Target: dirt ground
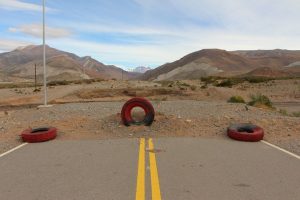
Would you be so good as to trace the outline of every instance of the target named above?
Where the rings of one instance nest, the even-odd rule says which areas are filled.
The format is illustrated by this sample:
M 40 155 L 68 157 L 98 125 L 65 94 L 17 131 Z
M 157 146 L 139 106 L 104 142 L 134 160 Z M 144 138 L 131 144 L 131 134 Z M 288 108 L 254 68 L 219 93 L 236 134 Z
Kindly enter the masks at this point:
M 231 88 L 217 87 L 209 85 L 203 89 L 203 82 L 196 81 L 179 81 L 158 83 L 137 81 L 107 81 L 98 83 L 79 85 L 56 86 L 49 88 L 49 99 L 54 106 L 50 108 L 36 108 L 42 101 L 42 92 L 34 93 L 32 88 L 10 89 L 0 89 L 0 152 L 3 152 L 21 143 L 19 136 L 20 132 L 28 127 L 55 126 L 59 130 L 57 139 L 62 140 L 119 138 L 126 137 L 203 137 L 226 138 L 226 128 L 232 123 L 254 123 L 264 128 L 266 140 L 300 155 L 300 117 L 289 117 L 288 113 L 300 111 L 300 80 L 278 80 L 273 82 L 253 84 L 245 83 L 236 85 Z M 121 123 L 120 116 L 121 109 L 126 100 L 135 96 L 144 96 L 151 100 L 156 110 L 155 120 L 151 127 L 139 126 L 126 127 Z M 244 97 L 248 102 L 250 94 L 260 93 L 266 95 L 274 102 L 277 110 L 262 109 L 242 104 L 226 103 L 230 96 L 237 95 Z M 280 108 L 285 109 L 287 113 L 277 112 Z
M 205 83 L 199 80 L 171 81 L 159 82 L 137 81 L 105 81 L 79 85 L 75 84 L 56 86 L 50 86 L 48 89 L 48 99 L 50 103 L 55 104 L 61 103 L 80 102 L 117 101 L 123 101 L 135 96 L 143 96 L 155 101 L 178 100 L 195 100 L 218 101 L 226 101 L 232 96 L 237 95 L 241 96 L 248 102 L 250 95 L 259 93 L 268 96 L 272 102 L 280 107 L 285 108 L 299 109 L 300 99 L 300 79 L 291 79 L 289 80 L 275 80 L 267 82 L 257 83 L 252 83 L 246 82 L 235 85 L 230 88 L 226 87 L 216 87 L 211 84 L 205 85 Z M 34 88 L 8 88 L 6 89 L 0 89 L 0 108 L 6 106 L 35 105 L 40 105 L 43 101 L 43 90 L 34 93 Z
M 216 102 L 185 100 L 179 100 L 175 101 L 153 102 L 156 112 L 155 122 L 150 127 L 140 126 L 133 126 L 127 127 L 121 124 L 120 113 L 123 102 L 103 102 L 81 103 L 75 103 L 55 105 L 50 108 L 30 108 L 1 112 L 0 137 L 0 151 L 4 151 L 20 143 L 19 135 L 21 131 L 29 127 L 54 126 L 58 128 L 59 132 L 57 140 L 92 139 L 143 137 L 205 137 L 226 138 L 226 129 L 230 124 L 235 123 L 250 122 L 258 125 L 264 128 L 265 132 L 265 140 L 269 141 L 283 147 L 300 155 L 300 129 L 299 118 L 293 117 L 283 116 L 277 112 L 251 107 L 247 107 L 243 104 L 232 104 L 221 102 Z

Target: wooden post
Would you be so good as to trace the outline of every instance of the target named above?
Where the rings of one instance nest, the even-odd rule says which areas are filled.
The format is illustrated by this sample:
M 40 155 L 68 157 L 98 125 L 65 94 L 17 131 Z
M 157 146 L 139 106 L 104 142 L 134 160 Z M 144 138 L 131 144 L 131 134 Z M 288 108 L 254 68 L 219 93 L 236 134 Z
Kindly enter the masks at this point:
M 37 89 L 37 83 L 36 70 L 36 63 L 35 65 L 35 92 Z

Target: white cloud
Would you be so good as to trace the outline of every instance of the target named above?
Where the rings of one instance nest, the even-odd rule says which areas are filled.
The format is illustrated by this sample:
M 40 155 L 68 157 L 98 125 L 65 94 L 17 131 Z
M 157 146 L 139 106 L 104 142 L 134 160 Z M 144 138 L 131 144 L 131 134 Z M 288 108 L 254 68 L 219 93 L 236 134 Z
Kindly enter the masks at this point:
M 38 12 L 42 11 L 42 5 L 32 4 L 34 3 L 28 3 L 17 0 L 0 0 L 0 8 L 8 10 L 14 10 L 21 11 L 19 10 L 30 11 L 38 11 Z M 52 10 L 54 9 L 47 8 L 46 6 L 46 10 Z
M 27 25 L 22 25 L 19 27 L 11 27 L 10 26 L 9 31 L 15 33 L 19 32 L 27 34 L 32 36 L 41 38 L 42 36 L 43 31 L 42 29 L 42 25 L 38 24 L 25 24 Z M 67 37 L 71 35 L 71 31 L 70 31 L 67 29 L 62 28 L 58 28 L 50 27 L 46 26 L 46 37 L 49 38 L 56 38 Z
M 300 26 L 298 26 L 300 17 L 300 5 L 299 0 L 263 0 L 259 1 L 239 0 L 225 0 L 221 1 L 217 0 L 163 0 L 134 0 L 145 14 L 140 17 L 145 21 L 144 25 L 134 25 L 129 22 L 116 24 L 115 22 L 105 24 L 105 23 L 92 24 L 86 23 L 70 24 L 71 28 L 83 34 L 88 32 L 101 33 L 119 33 L 125 35 L 124 40 L 132 41 L 138 43 L 143 43 L 143 38 L 139 38 L 134 36 L 147 36 L 144 42 L 161 45 L 167 43 L 173 43 L 175 47 L 179 43 L 185 43 L 192 46 L 196 44 L 204 44 L 202 46 L 213 48 L 222 48 L 231 49 L 238 48 L 245 49 L 250 48 L 254 49 L 265 48 L 277 48 L 300 49 L 299 37 L 300 35 Z M 151 23 L 147 24 L 148 19 Z M 120 35 L 121 40 L 123 35 Z
M 144 27 L 139 26 L 116 24 L 101 24 L 81 23 L 74 23 L 70 22 L 66 24 L 68 25 L 67 26 L 78 31 L 84 32 L 103 33 L 117 33 L 133 35 L 168 35 L 173 33 L 169 30 L 155 27 L 148 27 L 144 26 Z
M 10 51 L 17 48 L 18 47 L 25 46 L 33 44 L 32 43 L 25 41 L 18 40 L 14 40 L 0 39 L 0 52 L 3 52 Z
M 300 33 L 300 26 L 298 26 L 300 17 L 300 5 L 299 0 L 262 0 L 258 1 L 240 0 L 184 0 L 186 1 L 178 0 L 166 0 L 162 1 L 158 0 L 133 0 L 148 14 L 148 18 L 159 16 L 164 13 L 170 13 L 172 18 L 172 13 L 176 13 L 175 17 L 179 16 L 183 19 L 183 24 L 189 24 L 197 21 L 197 23 L 202 22 L 205 24 L 198 24 L 204 27 L 208 24 L 212 26 L 222 27 L 224 29 L 235 30 L 239 30 L 240 32 L 244 32 L 256 34 L 277 34 Z
M 135 61 L 143 63 L 164 62 L 164 60 L 168 60 L 173 58 L 172 53 L 164 48 L 160 48 L 154 45 L 127 45 L 107 44 L 88 41 L 77 40 L 73 39 L 63 39 L 57 40 L 49 41 L 49 44 L 57 48 L 73 52 L 81 56 L 89 55 L 96 57 L 100 61 L 108 63 L 114 64 L 114 62 L 135 62 Z
M 47 42 L 54 47 L 82 55 L 90 55 L 104 62 L 112 64 L 117 63 L 136 63 L 136 65 L 146 65 L 150 63 L 157 63 L 157 65 L 176 60 L 189 53 L 205 48 L 217 48 L 229 50 L 248 49 L 273 49 L 277 48 L 292 49 L 300 49 L 300 28 L 299 24 L 300 14 L 300 5 L 299 0 L 262 0 L 258 1 L 240 0 L 170 0 L 133 0 L 138 3 L 140 20 L 131 21 L 126 17 L 122 19 L 116 19 L 111 16 L 100 16 L 94 12 L 92 21 L 86 10 L 79 12 L 84 12 L 80 20 L 66 21 L 64 17 L 58 18 L 56 22 L 57 26 L 66 28 L 47 28 L 47 38 L 56 38 L 63 37 L 63 39 L 47 40 Z M 33 24 L 10 28 L 10 32 L 22 32 L 37 37 L 41 37 L 41 25 Z M 71 29 L 78 38 L 90 38 L 85 40 L 71 38 Z M 0 7 L 5 2 L 21 2 L 16 0 L 8 1 L 0 0 Z M 105 38 L 100 34 L 105 33 Z M 98 42 L 106 40 L 106 43 Z M 123 43 L 118 45 L 112 43 Z
M 287 38 L 280 36 L 256 36 L 241 34 L 232 32 L 212 31 L 214 32 L 197 31 L 195 32 L 187 32 L 186 38 L 179 38 L 171 39 L 166 43 L 162 41 L 160 45 L 154 44 L 131 44 L 123 45 L 99 43 L 99 42 L 86 41 L 74 39 L 63 39 L 48 41 L 50 45 L 63 50 L 75 53 L 81 56 L 90 55 L 102 62 L 109 64 L 122 63 L 134 63 L 135 66 L 142 65 L 156 65 L 158 66 L 167 62 L 172 62 L 194 51 L 207 48 L 217 48 L 229 50 L 269 49 L 283 48 L 288 49 L 299 49 L 300 38 L 294 38 L 294 40 L 290 40 Z

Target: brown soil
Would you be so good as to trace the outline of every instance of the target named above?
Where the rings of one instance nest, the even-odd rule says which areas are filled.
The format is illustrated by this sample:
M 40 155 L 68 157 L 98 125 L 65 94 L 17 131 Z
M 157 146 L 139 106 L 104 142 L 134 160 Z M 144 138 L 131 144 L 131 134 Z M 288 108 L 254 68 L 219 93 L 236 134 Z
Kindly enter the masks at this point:
M 51 108 L 43 109 L 29 108 L 4 112 L 0 112 L 0 152 L 5 151 L 16 145 L 21 143 L 19 136 L 20 132 L 28 127 L 37 128 L 35 127 L 53 126 L 57 127 L 59 131 L 57 140 L 73 140 L 119 138 L 146 137 L 201 137 L 226 138 L 226 128 L 233 123 L 253 123 L 264 128 L 265 132 L 265 137 L 264 139 L 296 153 L 300 154 L 300 129 L 299 118 L 283 116 L 275 111 L 251 107 L 247 107 L 243 104 L 231 104 L 219 102 L 191 101 L 168 101 L 157 103 L 153 102 L 156 112 L 155 120 L 151 126 L 125 126 L 121 123 L 120 112 L 123 103 L 119 102 L 108 102 L 55 105 Z
M 196 119 L 192 119 L 194 120 L 179 117 L 175 115 L 168 115 L 161 113 L 156 113 L 155 120 L 151 126 L 136 126 L 134 125 L 127 127 L 121 124 L 121 118 L 120 114 L 112 115 L 104 119 L 102 124 L 101 129 L 105 132 L 118 137 L 163 137 L 184 136 L 207 136 L 212 137 L 211 131 L 207 131 L 210 127 L 207 126 L 207 121 Z M 218 131 L 214 134 L 222 134 L 222 132 Z
M 19 136 L 20 132 L 29 127 L 54 126 L 59 128 L 58 139 L 64 140 L 73 139 L 98 139 L 128 137 L 179 137 L 183 136 L 192 137 L 207 137 L 226 138 L 226 128 L 232 123 L 241 123 L 248 122 L 256 124 L 264 128 L 265 132 L 265 139 L 291 151 L 300 154 L 300 129 L 299 118 L 284 115 L 275 110 L 251 107 L 244 104 L 232 104 L 226 103 L 231 96 L 238 95 L 249 101 L 250 94 L 262 93 L 267 96 L 273 101 L 280 102 L 279 106 L 289 106 L 288 102 L 292 102 L 293 109 L 287 110 L 288 114 L 298 110 L 300 106 L 300 95 L 299 80 L 280 80 L 272 82 L 255 84 L 245 83 L 236 85 L 231 88 L 215 87 L 210 85 L 202 90 L 203 82 L 198 81 L 186 81 L 164 82 L 159 83 L 136 81 L 110 81 L 85 85 L 78 85 L 58 86 L 49 88 L 49 97 L 52 103 L 63 104 L 54 106 L 48 109 L 37 109 L 35 105 L 42 101 L 42 93 L 30 93 L 31 88 L 22 89 L 22 94 L 16 93 L 14 89 L 1 89 L 0 106 L 0 153 L 20 143 Z M 121 122 L 119 114 L 122 106 L 126 100 L 135 96 L 144 96 L 151 100 L 157 113 L 153 125 L 148 127 L 140 126 L 125 127 Z M 73 103 L 75 102 L 86 102 L 84 103 Z

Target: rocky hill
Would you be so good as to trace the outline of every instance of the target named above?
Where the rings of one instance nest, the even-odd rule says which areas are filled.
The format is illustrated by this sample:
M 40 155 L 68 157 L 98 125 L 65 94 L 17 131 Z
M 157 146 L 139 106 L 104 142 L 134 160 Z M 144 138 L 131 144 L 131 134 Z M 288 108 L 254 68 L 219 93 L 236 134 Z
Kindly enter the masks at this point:
M 115 66 L 110 65 L 106 65 L 90 57 L 80 57 L 74 54 L 62 51 L 46 46 L 46 61 L 48 76 L 48 80 L 71 80 L 92 78 L 113 79 L 123 79 L 125 80 L 136 76 L 136 74 L 125 71 Z M 2 81 L 10 81 L 20 79 L 24 80 L 33 78 L 35 65 L 37 66 L 37 75 L 40 80 L 43 75 L 43 65 L 42 58 L 43 46 L 39 45 L 39 46 L 32 45 L 25 47 L 16 49 L 13 51 L 0 54 L 0 72 Z
M 139 77 L 141 80 L 168 80 L 191 79 L 196 79 L 205 76 L 210 76 L 214 75 L 219 76 L 230 76 L 250 73 L 252 70 L 257 70 L 251 73 L 253 74 L 269 75 L 267 69 L 274 70 L 269 72 L 272 77 L 275 72 L 277 76 L 284 76 L 294 74 L 290 71 L 298 71 L 300 58 L 300 51 L 280 50 L 274 50 L 240 51 L 228 51 L 217 49 L 205 49 L 187 55 L 180 59 L 174 62 L 165 64 L 155 69 L 147 71 L 147 72 Z M 261 71 L 257 69 L 262 68 Z

